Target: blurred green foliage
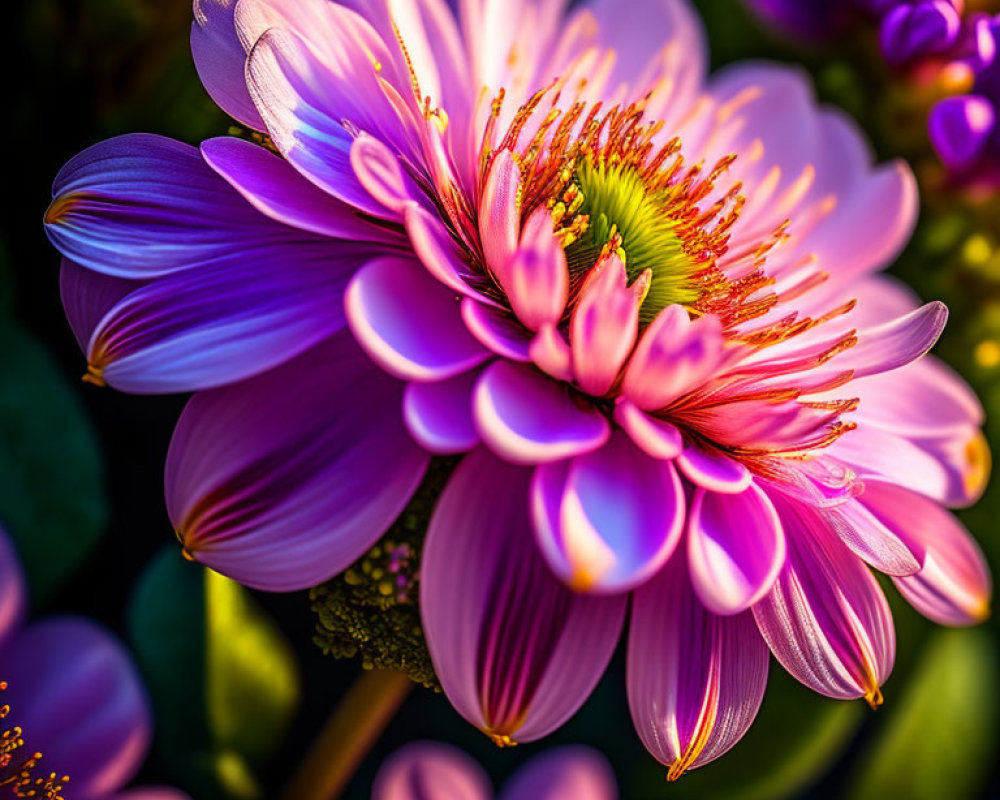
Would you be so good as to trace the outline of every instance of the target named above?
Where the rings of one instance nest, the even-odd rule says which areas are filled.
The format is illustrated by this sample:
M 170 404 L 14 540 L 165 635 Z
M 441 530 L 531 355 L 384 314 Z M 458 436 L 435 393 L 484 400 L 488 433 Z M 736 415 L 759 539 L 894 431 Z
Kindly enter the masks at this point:
M 152 698 L 158 725 L 154 753 L 178 782 L 200 797 L 228 796 L 240 800 L 263 800 L 265 794 L 253 772 L 273 755 L 282 742 L 298 706 L 300 691 L 298 670 L 291 649 L 273 621 L 262 612 L 247 590 L 221 575 L 184 561 L 175 547 L 168 547 L 151 563 L 137 585 L 129 611 L 129 635 Z

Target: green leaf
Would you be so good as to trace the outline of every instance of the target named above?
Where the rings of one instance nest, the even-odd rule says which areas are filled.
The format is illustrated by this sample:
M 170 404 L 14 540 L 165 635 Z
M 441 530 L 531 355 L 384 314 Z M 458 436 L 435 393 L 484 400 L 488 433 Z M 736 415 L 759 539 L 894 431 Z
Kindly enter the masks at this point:
M 253 771 L 279 748 L 299 702 L 299 677 L 293 654 L 276 626 L 264 615 L 248 592 L 231 580 L 184 560 L 178 548 L 170 546 L 157 556 L 140 580 L 130 607 L 129 633 L 153 701 L 157 727 L 154 751 L 166 770 L 177 776 L 182 785 L 200 798 L 233 798 L 237 800 L 261 800 L 262 792 Z
M 8 320 L 0 326 L 0 361 L 3 365 L 3 377 L 0 381 L 0 520 L 14 541 L 25 568 L 33 601 L 41 602 L 89 556 L 105 531 L 107 516 L 103 482 L 103 465 L 97 441 L 79 401 L 46 351 L 35 339 Z
M 909 800 L 965 799 L 980 796 L 988 770 L 996 756 L 998 697 L 998 662 L 996 645 L 985 629 L 939 630 L 931 639 L 911 680 L 894 708 L 890 708 L 873 744 L 855 774 L 848 796 L 855 800 L 870 800 L 903 796 Z
M 686 774 L 668 788 L 665 780 L 666 768 L 661 766 L 658 771 L 658 790 L 651 778 L 645 781 L 642 796 L 675 798 L 682 800 L 780 800 L 799 793 L 820 777 L 843 751 L 862 722 L 867 707 L 861 702 L 836 701 L 818 695 L 797 682 L 773 663 L 767 693 L 758 717 L 744 739 L 718 761 Z

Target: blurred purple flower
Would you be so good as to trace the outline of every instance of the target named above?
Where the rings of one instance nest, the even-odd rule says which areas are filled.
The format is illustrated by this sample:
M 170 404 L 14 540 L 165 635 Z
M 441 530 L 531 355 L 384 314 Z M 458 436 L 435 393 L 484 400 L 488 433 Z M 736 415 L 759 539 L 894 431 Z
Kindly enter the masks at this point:
M 968 505 L 981 493 L 989 470 L 979 403 L 960 379 L 926 353 L 944 327 L 946 311 L 878 275 L 907 241 L 918 210 L 914 179 L 901 162 L 877 167 L 853 122 L 817 104 L 802 73 L 770 64 L 736 65 L 709 79 L 700 22 L 682 0 L 592 1 L 568 13 L 559 2 L 462 3 L 461 21 L 439 0 L 339 4 L 317 0 L 200 0 L 191 45 L 211 96 L 266 146 L 226 136 L 194 148 L 150 134 L 120 137 L 84 151 L 61 170 L 46 220 L 49 237 L 65 256 L 61 288 L 70 324 L 88 358 L 90 380 L 137 393 L 195 391 L 177 426 L 165 467 L 168 512 L 190 557 L 253 587 L 283 592 L 316 584 L 343 570 L 374 544 L 408 503 L 432 454 L 465 454 L 434 509 L 421 562 L 421 614 L 436 673 L 455 708 L 500 744 L 539 739 L 578 710 L 603 673 L 620 636 L 630 591 L 629 702 L 637 731 L 673 778 L 722 754 L 748 730 L 763 696 L 770 650 L 795 677 L 825 695 L 878 702 L 895 655 L 890 609 L 868 566 L 891 575 L 914 606 L 935 619 L 970 625 L 988 613 L 989 577 L 975 543 L 943 506 Z
M 488 777 L 479 765 L 464 752 L 449 745 L 433 742 L 416 742 L 407 745 L 392 755 L 380 768 L 373 787 L 372 800 L 490 800 L 494 797 Z M 614 775 L 606 759 L 594 750 L 580 746 L 567 746 L 551 750 L 533 758 L 519 769 L 507 782 L 498 795 L 499 800 L 617 800 L 618 792 Z
M 151 734 L 151 721 L 147 698 L 134 664 L 121 644 L 106 630 L 85 618 L 57 617 L 23 625 L 26 596 L 23 573 L 7 534 L 0 530 L 0 679 L 6 685 L 0 700 L 8 709 L 3 726 L 17 731 L 24 744 L 9 750 L 0 747 L 0 787 L 8 787 L 12 797 L 60 798 L 61 785 L 69 779 L 65 792 L 74 800 L 186 800 L 186 795 L 171 789 L 139 788 L 122 795 L 117 794 L 138 770 L 147 753 Z

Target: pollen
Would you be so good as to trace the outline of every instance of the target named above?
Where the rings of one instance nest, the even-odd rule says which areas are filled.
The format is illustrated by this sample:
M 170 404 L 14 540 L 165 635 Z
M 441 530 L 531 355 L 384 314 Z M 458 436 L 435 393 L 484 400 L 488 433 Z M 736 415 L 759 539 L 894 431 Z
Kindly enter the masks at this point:
M 36 751 L 26 758 L 20 758 L 20 751 L 25 747 L 24 732 L 21 727 L 16 726 L 11 728 L 0 730 L 0 788 L 6 787 L 13 798 L 32 798 L 32 800 L 65 800 L 62 793 L 69 780 L 68 776 L 60 776 L 54 772 L 38 775 L 36 771 L 43 754 Z M 0 720 L 6 719 L 11 710 L 9 705 L 3 704 L 0 708 Z M 0 692 L 6 691 L 8 683 L 0 681 Z

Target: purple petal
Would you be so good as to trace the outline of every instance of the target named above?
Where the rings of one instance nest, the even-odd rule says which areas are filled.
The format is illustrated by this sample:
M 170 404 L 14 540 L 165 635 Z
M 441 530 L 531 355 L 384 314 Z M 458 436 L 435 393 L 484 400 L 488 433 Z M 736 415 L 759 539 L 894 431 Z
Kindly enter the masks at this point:
M 235 385 L 196 394 L 188 404 L 176 428 L 168 454 L 165 479 L 168 513 L 190 557 L 248 586 L 271 591 L 293 591 L 318 584 L 347 567 L 377 540 L 403 509 L 422 478 L 429 457 L 407 434 L 398 411 L 403 387 L 372 365 L 344 332 L 278 368 Z
M 739 461 L 721 452 L 704 448 L 690 443 L 677 458 L 677 464 L 686 478 L 696 485 L 713 492 L 730 493 L 741 493 L 751 485 L 752 476 L 748 469 Z
M 380 767 L 372 789 L 371 800 L 490 800 L 492 792 L 488 776 L 472 758 L 457 748 L 443 743 L 418 741 L 409 743 L 391 755 Z
M 593 749 L 582 746 L 566 746 L 550 750 L 532 758 L 528 763 L 518 769 L 505 785 L 499 796 L 499 800 L 611 800 L 618 800 L 618 791 L 614 774 L 606 758 Z
M 961 13 L 949 0 L 930 0 L 926 2 L 898 5 L 886 14 L 881 23 L 879 34 L 880 46 L 886 61 L 895 66 L 900 66 L 910 61 L 946 52 L 957 41 L 962 25 Z
M 683 448 L 683 439 L 679 430 L 670 423 L 647 414 L 625 398 L 619 398 L 616 404 L 614 415 L 615 420 L 629 435 L 636 444 L 652 457 L 662 459 L 673 459 L 681 453 Z
M 813 508 L 772 493 L 771 499 L 777 509 L 785 531 L 788 550 L 785 565 L 770 593 L 752 608 L 757 624 L 776 658 L 792 676 L 821 694 L 841 699 L 865 697 L 872 706 L 880 705 L 882 697 L 880 687 L 892 669 L 895 652 L 895 637 L 890 609 L 876 581 L 864 564 L 840 540 L 827 521 Z
M 405 210 L 405 219 L 406 229 L 415 253 L 429 273 L 443 284 L 462 295 L 483 300 L 483 296 L 469 287 L 467 280 L 473 277 L 468 268 L 462 261 L 456 244 L 440 220 L 415 204 L 410 204 Z
M 973 165 L 988 144 L 996 123 L 996 110 L 988 98 L 978 95 L 945 97 L 933 106 L 928 116 L 928 132 L 933 148 L 946 167 L 953 170 L 963 170 Z
M 570 331 L 574 374 L 577 382 L 584 392 L 597 396 L 603 395 L 610 389 L 635 342 L 638 331 L 638 320 L 640 301 L 639 282 L 627 287 L 627 275 L 624 264 L 617 256 L 610 256 L 595 266 L 587 277 L 572 315 Z
M 345 296 L 345 308 L 348 321 L 355 336 L 368 354 L 384 369 L 400 378 L 419 381 L 438 380 L 453 376 L 477 366 L 489 357 L 489 352 L 471 336 L 461 318 L 460 307 L 454 294 L 429 277 L 421 265 L 411 260 L 393 257 L 384 257 L 372 261 L 360 270 L 351 281 Z
M 766 687 L 769 660 L 768 651 L 749 612 L 720 617 L 703 607 L 691 589 L 685 556 L 677 554 L 662 571 L 635 592 L 629 634 L 627 672 L 628 699 L 634 725 L 646 748 L 662 763 L 669 766 L 668 780 L 675 780 L 686 770 L 717 759 L 743 737 L 756 715 Z
M 406 388 L 403 400 L 403 414 L 407 427 L 414 439 L 430 452 L 437 454 L 454 454 L 472 449 L 479 441 L 472 417 L 472 391 L 478 376 L 477 371 L 470 371 L 442 381 L 425 383 L 411 383 Z
M 43 752 L 40 769 L 70 775 L 73 800 L 99 800 L 123 787 L 134 775 L 146 756 L 152 731 L 148 702 L 137 671 L 123 646 L 104 629 L 83 618 L 51 618 L 25 628 L 0 653 L 0 673 L 9 686 L 2 699 L 12 708 L 8 722 L 23 727 L 26 750 Z
M 349 121 L 355 129 L 377 135 L 382 127 L 377 118 L 379 107 L 388 113 L 372 61 L 388 64 L 389 56 L 382 41 L 356 14 L 333 3 L 323 3 L 322 14 L 328 18 L 329 47 L 340 47 L 342 57 L 336 65 L 321 57 L 294 32 L 280 28 L 269 29 L 256 43 L 250 53 L 247 70 L 250 92 L 273 141 L 287 161 L 320 188 L 348 204 L 375 216 L 386 216 L 385 207 L 370 195 L 358 179 L 351 164 L 350 153 L 354 137 L 342 122 Z M 371 112 L 359 101 L 360 97 L 371 98 Z M 396 119 L 395 126 L 402 130 L 402 124 Z
M 385 144 L 374 137 L 362 133 L 354 140 L 350 150 L 350 162 L 357 178 L 370 195 L 388 210 L 401 217 L 408 205 L 415 203 L 420 196 L 420 190 L 405 173 L 399 160 Z
M 607 441 L 611 431 L 610 424 L 597 410 L 578 405 L 565 386 L 553 381 L 529 367 L 498 361 L 486 368 L 478 382 L 474 394 L 474 416 L 477 429 L 484 442 L 500 456 L 515 463 L 530 464 L 555 461 L 597 449 Z
M 683 306 L 673 305 L 664 309 L 644 331 L 626 368 L 621 393 L 643 410 L 656 410 L 664 407 L 681 394 L 697 387 L 715 372 L 721 360 L 724 346 L 720 323 L 715 316 L 704 316 L 692 322 Z
M 277 366 L 343 328 L 343 293 L 352 271 L 362 259 L 355 248 L 343 243 L 317 241 L 273 245 L 219 259 L 210 265 L 165 276 L 128 294 L 105 314 L 93 332 L 86 351 L 91 370 L 117 389 L 135 393 L 170 393 L 210 388 L 238 381 Z
M 0 527 L 0 646 L 21 626 L 27 611 L 27 589 L 23 572 L 16 550 L 5 531 Z M 0 675 L 0 680 L 5 679 Z
M 614 650 L 624 616 L 626 597 L 576 596 L 554 578 L 539 553 L 531 533 L 527 507 L 531 470 L 510 466 L 480 448 L 462 461 L 441 497 L 430 524 L 422 562 L 421 605 L 424 627 L 435 669 L 447 696 L 462 716 L 501 743 L 536 740 L 560 726 L 579 708 L 597 683 Z
M 887 495 L 879 498 L 881 514 L 924 548 L 926 552 L 921 570 L 913 576 L 893 577 L 895 585 L 907 600 L 921 613 L 933 621 L 946 625 L 971 625 L 984 621 L 990 614 L 991 580 L 989 570 L 982 552 L 971 535 L 953 515 L 935 503 L 917 495 L 893 488 L 892 494 L 885 492 L 886 487 L 879 487 L 879 493 Z
M 163 137 L 147 134 L 133 134 L 110 139 L 83 151 L 65 165 L 54 180 L 54 198 L 46 214 L 46 233 L 59 251 L 82 266 L 106 274 L 141 280 L 199 266 L 222 256 L 264 245 L 310 238 L 308 234 L 287 227 L 264 217 L 207 165 L 196 148 Z
M 258 131 L 264 130 L 265 126 L 250 97 L 245 80 L 246 53 L 235 30 L 234 11 L 238 0 L 194 0 L 194 21 L 192 25 L 190 41 L 193 59 L 202 83 L 217 105 L 238 121 Z
M 285 161 L 265 148 L 234 137 L 219 137 L 202 142 L 201 152 L 206 162 L 250 203 L 262 213 L 284 224 L 325 236 L 353 241 L 394 241 L 387 231 L 364 220 L 353 207 L 337 200 L 305 179 Z
M 625 591 L 642 583 L 665 563 L 678 544 L 685 517 L 684 491 L 671 463 L 655 459 L 638 449 L 625 434 L 618 433 L 600 449 L 568 461 L 539 465 L 532 483 L 531 502 L 535 534 L 551 569 L 574 590 L 613 593 Z
M 64 310 L 77 342 L 84 354 L 88 354 L 90 341 L 94 330 L 108 311 L 129 293 L 142 286 L 143 282 L 114 277 L 83 268 L 64 257 L 60 271 L 60 295 Z
M 725 494 L 699 489 L 695 491 L 689 520 L 688 553 L 692 583 L 696 593 L 706 608 L 718 614 L 729 615 L 745 610 L 760 599 L 769 591 L 784 563 L 786 551 L 785 539 L 781 523 L 768 495 L 755 484 L 737 494 Z

